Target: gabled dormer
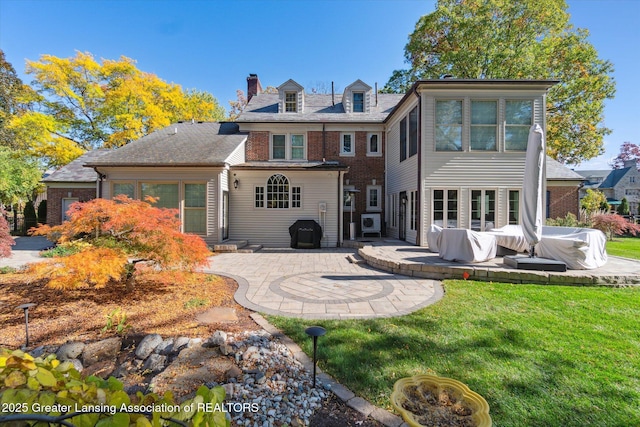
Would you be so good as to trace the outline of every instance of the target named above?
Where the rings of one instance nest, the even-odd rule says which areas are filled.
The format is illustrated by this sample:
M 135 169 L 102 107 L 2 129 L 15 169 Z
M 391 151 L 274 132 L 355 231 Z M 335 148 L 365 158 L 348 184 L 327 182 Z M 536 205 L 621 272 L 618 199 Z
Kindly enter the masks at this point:
M 345 88 L 342 101 L 344 109 L 346 113 L 371 113 L 371 103 L 372 87 L 358 79 L 353 83 Z
M 294 80 L 290 79 L 277 88 L 279 96 L 278 113 L 301 113 L 304 109 L 304 88 Z

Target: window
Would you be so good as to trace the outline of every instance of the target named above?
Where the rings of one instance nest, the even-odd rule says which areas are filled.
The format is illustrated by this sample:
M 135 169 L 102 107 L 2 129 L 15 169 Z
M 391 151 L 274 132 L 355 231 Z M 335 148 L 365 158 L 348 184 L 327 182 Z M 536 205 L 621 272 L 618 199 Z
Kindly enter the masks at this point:
M 462 151 L 462 101 L 458 100 L 443 100 L 441 101 L 436 101 L 436 119 L 435 134 L 436 151 Z
M 444 228 L 456 228 L 458 225 L 458 190 L 433 190 L 433 204 L 432 208 L 433 216 L 433 223 Z
M 112 185 L 112 192 L 113 196 L 121 195 L 125 195 L 132 199 L 135 197 L 134 191 L 135 193 L 135 185 L 130 182 L 123 183 L 125 182 L 114 182 Z
M 477 231 L 485 231 L 495 227 L 495 208 L 496 194 L 495 190 L 471 190 L 471 229 Z
M 266 188 L 267 208 L 285 209 L 289 209 L 289 181 L 284 175 L 278 174 L 274 174 L 268 179 Z
M 633 183 L 631 184 L 635 183 L 635 178 L 636 177 L 632 176 L 630 178 L 630 183 Z
M 301 208 L 301 187 L 297 186 L 295 187 L 291 187 L 291 207 L 294 208 Z
M 264 187 L 260 186 L 256 186 L 255 189 L 255 202 L 254 206 L 257 208 L 263 208 L 264 206 Z
M 375 185 L 367 186 L 367 206 L 366 211 L 382 211 L 381 200 L 381 194 L 382 196 L 381 186 Z
M 353 112 L 364 112 L 364 93 L 362 92 L 354 92 L 353 95 Z
M 184 185 L 184 233 L 206 234 L 206 184 L 202 183 L 193 184 L 189 183 Z
M 179 204 L 178 183 L 143 183 L 140 184 L 140 191 L 141 199 L 143 200 L 148 196 L 154 197 L 158 199 L 155 206 L 161 208 L 179 209 Z
M 344 212 L 350 212 L 353 205 L 354 212 L 356 207 L 355 202 L 356 193 L 350 193 L 349 190 L 355 190 L 355 187 L 352 185 L 345 185 L 343 188 L 343 208 Z
M 418 148 L 418 107 L 416 106 L 409 114 L 409 157 L 413 156 L 413 155 L 417 154 Z
M 295 92 L 286 92 L 285 95 L 285 112 L 297 112 L 297 93 Z
M 400 162 L 404 161 L 407 157 L 407 121 L 406 117 L 400 121 L 400 127 L 399 131 L 400 137 L 399 136 L 400 148 Z
M 381 143 L 381 137 L 380 133 L 367 133 L 367 156 L 382 156 Z
M 302 160 L 306 159 L 305 135 L 301 134 L 272 134 L 271 151 L 271 160 Z
M 505 150 L 519 150 L 526 151 L 529 131 L 533 121 L 533 104 L 531 100 L 507 100 L 505 106 Z
M 418 191 L 411 191 L 410 194 L 410 230 L 417 231 L 418 217 Z
M 495 151 L 497 147 L 497 101 L 471 101 L 471 119 L 470 142 L 470 149 L 480 151 Z
M 351 156 L 355 155 L 355 134 L 351 133 L 341 133 L 341 140 L 340 155 L 347 156 Z
M 508 224 L 519 224 L 519 190 L 509 190 L 508 213 Z

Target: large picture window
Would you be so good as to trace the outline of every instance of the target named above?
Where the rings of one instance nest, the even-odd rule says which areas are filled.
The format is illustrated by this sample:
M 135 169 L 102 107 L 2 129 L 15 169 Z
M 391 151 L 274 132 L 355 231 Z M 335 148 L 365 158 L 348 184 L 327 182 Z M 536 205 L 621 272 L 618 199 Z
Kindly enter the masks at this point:
M 533 104 L 531 100 L 507 100 L 505 106 L 505 150 L 519 150 L 526 151 L 529 131 L 533 121 Z
M 134 183 L 130 182 L 114 182 L 112 185 L 112 192 L 113 196 L 125 195 L 131 199 L 134 199 L 135 195 L 135 187 Z
M 470 149 L 478 151 L 495 151 L 497 148 L 497 101 L 471 101 L 471 116 Z
M 436 102 L 436 120 L 435 133 L 436 151 L 462 151 L 462 115 L 463 111 L 462 106 L 462 101 L 458 100 L 441 100 Z
M 275 174 L 268 179 L 266 188 L 267 208 L 285 209 L 289 208 L 289 180 L 283 175 L 279 174 Z
M 160 208 L 179 209 L 179 204 L 178 183 L 146 183 L 144 182 L 140 184 L 140 191 L 141 199 L 144 200 L 148 195 L 158 199 L 155 206 Z

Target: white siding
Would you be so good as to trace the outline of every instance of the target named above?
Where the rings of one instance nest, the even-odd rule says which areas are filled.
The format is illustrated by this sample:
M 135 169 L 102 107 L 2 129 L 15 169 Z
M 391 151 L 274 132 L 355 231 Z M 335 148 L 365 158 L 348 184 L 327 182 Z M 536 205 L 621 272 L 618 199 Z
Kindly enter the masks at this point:
M 236 148 L 226 160 L 226 161 L 229 165 L 233 165 L 240 164 L 245 162 L 245 142 L 242 142 L 242 144 Z
M 336 247 L 338 240 L 339 206 L 338 201 L 339 195 L 338 172 L 322 171 L 301 171 L 233 170 L 239 182 L 238 189 L 231 189 L 230 198 L 230 239 L 237 240 L 247 240 L 252 244 L 260 244 L 266 247 L 290 247 L 289 227 L 298 219 L 311 219 L 316 221 L 322 226 L 324 234 L 322 241 L 322 247 Z M 290 186 L 301 186 L 301 208 L 277 209 L 255 207 L 255 186 L 265 187 L 265 202 L 266 200 L 266 184 L 269 177 L 275 173 L 280 173 L 288 178 Z M 326 214 L 320 215 L 319 208 L 320 201 L 326 203 L 327 209 Z
M 403 114 L 396 115 L 396 120 L 392 121 L 388 128 L 386 138 L 386 188 L 387 194 L 398 194 L 404 190 L 409 197 L 411 191 L 418 191 L 418 155 L 415 155 L 400 162 L 400 132 L 399 128 L 401 119 L 407 116 L 408 112 L 415 106 L 415 102 L 406 108 Z M 417 235 L 416 231 L 412 231 L 409 226 L 410 216 L 409 206 L 408 203 L 405 218 L 406 241 L 415 244 Z M 391 221 L 387 222 L 387 236 L 394 238 L 399 238 L 399 219 L 397 227 L 390 227 Z M 395 211 L 399 216 L 400 210 L 399 205 L 395 207 Z M 393 210 L 389 205 L 386 209 L 392 212 Z M 399 197 L 396 197 L 397 203 L 401 203 Z

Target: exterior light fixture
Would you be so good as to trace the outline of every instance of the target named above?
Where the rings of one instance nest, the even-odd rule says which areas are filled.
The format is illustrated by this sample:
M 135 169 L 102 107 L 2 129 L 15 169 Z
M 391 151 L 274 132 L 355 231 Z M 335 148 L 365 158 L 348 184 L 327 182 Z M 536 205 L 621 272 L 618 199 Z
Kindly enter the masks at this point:
M 234 189 L 238 189 L 239 184 L 239 180 L 237 179 L 236 178 L 233 182 Z
M 28 319 L 28 314 L 29 308 L 36 306 L 36 304 L 34 303 L 27 303 L 19 306 L 15 309 L 22 309 L 24 310 L 25 320 L 25 331 L 26 339 L 25 348 L 29 348 L 29 340 Z
M 306 334 L 313 338 L 313 388 L 317 387 L 316 386 L 316 371 L 317 349 L 317 338 L 326 334 L 326 330 L 319 326 L 311 326 L 304 330 Z

